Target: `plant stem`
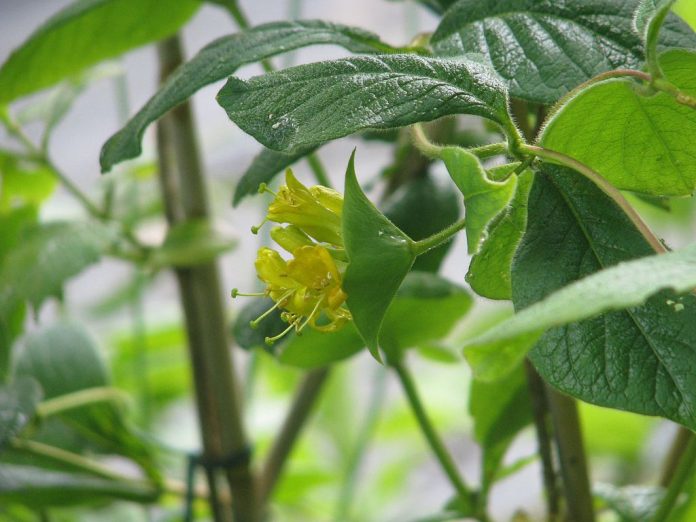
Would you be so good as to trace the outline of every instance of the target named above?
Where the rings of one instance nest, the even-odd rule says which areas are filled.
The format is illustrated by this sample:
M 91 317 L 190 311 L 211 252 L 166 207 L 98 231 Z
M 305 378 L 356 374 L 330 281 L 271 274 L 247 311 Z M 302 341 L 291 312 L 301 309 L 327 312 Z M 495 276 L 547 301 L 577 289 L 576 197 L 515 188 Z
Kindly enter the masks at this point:
M 184 313 L 205 457 L 210 460 L 220 460 L 247 451 L 247 441 L 242 419 L 242 414 L 235 371 L 229 347 L 228 331 L 223 304 L 219 273 L 215 262 L 210 262 L 195 267 L 175 269 Z M 190 104 L 186 101 L 158 122 L 157 135 L 161 184 L 169 226 L 191 219 L 207 218 L 209 213 L 202 166 L 199 154 Z M 220 497 L 214 494 L 214 473 L 208 473 L 211 495 L 210 501 L 217 521 L 230 519 L 230 513 L 236 522 L 256 522 L 258 517 L 254 482 L 248 462 L 225 471 L 233 499 L 231 513 L 222 509 Z M 173 36 L 158 45 L 161 81 L 165 80 L 171 72 L 184 61 L 179 36 Z
M 687 443 L 686 448 L 678 465 L 664 497 L 657 510 L 651 522 L 666 522 L 675 506 L 679 496 L 683 489 L 687 481 L 692 475 L 696 461 L 696 437 L 692 436 Z
M 534 421 L 538 444 L 538 453 L 541 459 L 544 488 L 546 492 L 547 512 L 547 519 L 554 522 L 559 520 L 560 506 L 557 475 L 553 460 L 552 447 L 552 439 L 549 422 L 549 407 L 546 392 L 546 386 L 541 378 L 529 361 L 525 359 L 525 368 L 530 396 Z
M 379 365 L 375 373 L 373 389 L 365 418 L 357 437 L 356 443 L 346 459 L 347 466 L 341 487 L 335 514 L 333 520 L 339 522 L 350 520 L 350 510 L 359 476 L 359 471 L 369 443 L 373 435 L 384 404 L 386 388 L 386 377 L 387 373 L 384 366 Z
M 323 386 L 329 374 L 329 368 L 325 367 L 308 372 L 297 390 L 290 409 L 269 453 L 260 476 L 258 489 L 260 504 L 264 505 L 270 497 L 298 437 L 313 409 Z
M 319 185 L 331 188 L 332 186 L 331 182 L 324 167 L 316 153 L 311 153 L 313 154 L 308 155 L 306 159 Z
M 466 224 L 464 219 L 456 222 L 437 233 L 427 238 L 412 243 L 412 251 L 417 255 L 421 255 L 443 244 L 452 239 L 453 236 L 464 228 Z
M 569 520 L 573 522 L 591 522 L 595 521 L 593 502 L 579 416 L 576 401 L 572 398 L 561 393 L 547 385 L 546 389 L 558 452 Z
M 109 387 L 96 387 L 81 390 L 43 401 L 37 407 L 37 415 L 44 418 L 54 415 L 63 413 L 69 410 L 100 402 L 123 401 L 127 398 L 127 395 L 119 390 Z
M 410 127 L 412 140 L 415 147 L 425 156 L 432 159 L 440 159 L 444 147 L 435 144 L 429 139 L 425 133 L 423 125 L 419 124 L 415 124 Z
M 140 267 L 135 267 L 136 273 L 136 280 L 135 291 L 130 306 L 132 333 L 132 373 L 137 391 L 141 420 L 144 426 L 150 418 L 151 410 L 147 349 L 147 332 L 145 320 L 144 298 L 143 293 L 147 278 Z
M 690 442 L 694 437 L 694 433 L 683 427 L 679 427 L 676 435 L 673 441 L 666 459 L 659 482 L 660 486 L 667 488 L 671 483 L 684 454 Z
M 390 366 L 394 369 L 400 381 L 407 398 L 410 406 L 418 422 L 420 428 L 443 470 L 449 479 L 459 498 L 466 501 L 470 498 L 471 492 L 460 475 L 448 451 L 438 435 L 426 413 L 414 383 L 410 374 L 404 365 L 401 361 L 389 361 Z
M 620 207 L 654 250 L 658 253 L 665 253 L 666 249 L 660 240 L 654 234 L 640 216 L 625 198 L 622 193 L 599 174 L 586 165 L 564 154 L 548 149 L 542 147 L 527 145 L 521 145 L 521 151 L 544 159 L 550 162 L 562 165 L 571 168 L 584 176 L 594 183 Z

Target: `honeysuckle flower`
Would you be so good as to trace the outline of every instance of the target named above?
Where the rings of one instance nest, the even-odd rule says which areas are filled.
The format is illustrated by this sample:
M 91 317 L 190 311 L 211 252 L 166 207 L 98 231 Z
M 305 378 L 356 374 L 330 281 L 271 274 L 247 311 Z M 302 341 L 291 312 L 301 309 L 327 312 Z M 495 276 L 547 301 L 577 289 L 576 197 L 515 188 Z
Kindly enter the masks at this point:
M 296 179 L 289 168 L 286 172 L 286 184 L 279 189 L 267 213 L 266 220 L 282 224 L 294 225 L 317 241 L 331 244 L 339 247 L 343 247 L 341 218 L 343 199 L 339 193 L 331 189 L 321 186 L 306 187 Z
M 307 325 L 319 331 L 330 332 L 338 330 L 351 319 L 350 313 L 344 305 L 347 296 L 341 287 L 342 277 L 335 261 L 327 249 L 319 245 L 304 245 L 295 249 L 292 260 L 285 261 L 277 251 L 264 247 L 259 250 L 255 264 L 258 276 L 266 285 L 265 294 L 275 301 L 275 306 L 254 322 L 258 322 L 274 309 L 279 308 L 283 310 L 281 317 L 290 324 L 287 329 L 276 337 L 268 338 L 267 342 L 272 343 L 293 329 L 299 332 Z

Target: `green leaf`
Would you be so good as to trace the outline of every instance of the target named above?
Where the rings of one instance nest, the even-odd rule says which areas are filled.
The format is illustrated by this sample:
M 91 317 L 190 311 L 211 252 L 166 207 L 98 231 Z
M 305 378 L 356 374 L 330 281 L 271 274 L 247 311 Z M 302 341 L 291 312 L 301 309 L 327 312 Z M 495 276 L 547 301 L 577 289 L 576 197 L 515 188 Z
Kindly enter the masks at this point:
M 580 84 L 601 73 L 619 68 L 641 69 L 644 59 L 643 41 L 633 30 L 633 16 L 639 0 L 618 1 L 612 0 L 569 0 L 562 2 L 551 0 L 460 0 L 448 11 L 430 41 L 437 55 L 455 56 L 473 53 L 482 56 L 508 84 L 512 96 L 544 104 L 551 104 Z M 670 14 L 660 35 L 661 47 L 696 47 L 696 36 L 690 28 L 675 16 Z
M 414 55 L 380 55 L 345 58 L 300 66 L 246 80 L 231 77 L 218 95 L 218 101 L 232 121 L 267 147 L 283 151 L 312 146 L 366 129 L 388 129 L 436 119 L 451 114 L 472 114 L 488 118 L 508 129 L 511 125 L 507 110 L 507 97 L 505 88 L 492 71 L 485 66 L 469 60 L 428 58 Z
M 140 482 L 130 482 L 110 480 L 82 474 L 49 470 L 36 467 L 3 463 L 0 469 L 0 498 L 5 502 L 19 502 L 34 508 L 59 505 L 74 505 L 84 503 L 92 503 L 97 500 L 113 498 L 145 503 L 154 502 L 158 496 L 157 491 Z
M 8 254 L 0 270 L 0 312 L 18 301 L 28 301 L 36 311 L 47 297 L 60 295 L 64 282 L 98 260 L 108 245 L 109 239 L 112 235 L 109 229 L 96 223 L 66 222 L 54 222 L 36 227 L 27 233 L 20 244 Z
M 530 197 L 528 229 L 516 255 L 513 267 L 513 300 L 520 313 L 466 344 L 465 353 L 478 376 L 484 379 L 498 378 L 520 361 L 533 345 L 530 357 L 542 376 L 561 391 L 591 403 L 648 415 L 662 416 L 691 427 L 696 426 L 696 411 L 693 406 L 696 380 L 689 363 L 695 352 L 696 326 L 691 318 L 696 309 L 696 296 L 689 294 L 679 297 L 665 288 L 684 293 L 696 286 L 696 247 L 657 256 L 621 210 L 593 184 L 573 171 L 547 166 L 536 178 Z
M 236 241 L 223 235 L 212 228 L 208 220 L 198 219 L 180 223 L 174 226 L 169 230 L 162 246 L 153 253 L 151 260 L 156 266 L 163 267 L 171 266 L 176 267 L 189 267 L 211 262 L 223 253 L 235 247 Z
M 233 206 L 237 206 L 245 197 L 257 193 L 260 184 L 263 183 L 269 184 L 275 177 L 275 176 L 301 159 L 314 151 L 318 148 L 313 146 L 307 148 L 303 148 L 291 153 L 285 153 L 265 148 L 255 157 L 252 163 L 245 172 L 236 187 L 233 199 Z
M 458 220 L 460 215 L 459 202 L 459 195 L 450 183 L 443 183 L 430 174 L 411 181 L 400 187 L 383 202 L 382 209 L 384 215 L 409 237 L 416 241 L 427 238 L 454 223 Z M 418 257 L 413 266 L 414 270 L 437 272 L 453 243 L 449 242 Z
M 35 165 L 31 162 L 25 161 L 15 156 L 0 151 L 0 213 L 8 213 L 11 209 L 26 205 L 37 207 L 45 200 L 52 195 L 57 185 L 57 180 L 54 174 L 45 167 Z
M 453 180 L 464 196 L 467 242 L 468 249 L 470 254 L 476 254 L 488 234 L 487 229 L 490 223 L 507 205 L 515 193 L 517 182 L 517 176 L 511 175 L 504 183 L 490 180 L 485 170 L 476 156 L 464 149 L 456 147 L 445 147 L 440 154 Z
M 281 363 L 305 369 L 312 369 L 327 366 L 352 356 L 364 348 L 365 343 L 356 330 L 355 325 L 351 323 L 337 332 L 329 333 L 324 333 L 314 330 L 306 330 L 299 336 L 294 336 L 284 347 L 280 348 L 278 359 Z
M 275 310 L 261 321 L 257 327 L 252 327 L 250 323 L 272 308 L 276 304 L 271 298 L 259 298 L 252 300 L 241 309 L 235 319 L 233 330 L 233 336 L 237 344 L 241 347 L 248 350 L 261 347 L 269 349 L 264 340 L 268 337 L 273 337 L 287 328 L 287 324 L 281 319 L 279 310 Z M 275 343 L 273 347 L 274 352 L 277 349 L 278 343 Z M 278 342 L 282 342 L 287 338 L 283 338 Z
M 344 279 L 343 288 L 348 295 L 347 305 L 352 315 L 355 326 L 372 354 L 377 360 L 381 360 L 379 354 L 378 337 L 382 322 L 389 306 L 403 280 L 410 269 L 416 257 L 412 250 L 412 241 L 382 214 L 368 199 L 362 191 L 356 177 L 354 166 L 355 151 L 352 153 L 346 174 L 344 202 L 342 217 L 343 233 L 346 252 L 349 260 Z
M 174 2 L 162 2 L 158 0 L 84 0 L 73 3 L 51 17 L 40 27 L 17 49 L 10 56 L 0 69 L 0 104 L 6 104 L 20 97 L 53 85 L 85 68 L 134 48 L 165 37 L 173 33 L 190 18 L 201 4 L 196 0 L 182 0 Z
M 472 381 L 469 405 L 469 411 L 474 421 L 474 437 L 483 449 L 482 482 L 482 489 L 485 494 L 495 482 L 497 474 L 501 472 L 504 456 L 515 436 L 531 422 L 531 408 L 525 373 L 523 368 L 520 364 L 504 382 L 487 383 L 479 381 Z
M 491 223 L 488 230 L 488 236 L 481 246 L 480 250 L 472 259 L 466 276 L 466 280 L 477 294 L 490 299 L 503 300 L 510 300 L 512 296 L 511 281 L 511 267 L 514 254 L 527 226 L 527 203 L 533 179 L 532 171 L 526 171 L 519 176 L 516 191 L 511 202 Z
M 110 387 L 110 378 L 104 360 L 93 341 L 81 327 L 68 323 L 59 323 L 29 334 L 14 360 L 14 378 L 27 377 L 35 379 L 41 386 L 45 399 L 57 399 L 68 394 L 90 389 Z M 120 408 L 113 402 L 98 402 L 68 410 L 58 416 L 59 421 L 90 445 L 104 452 L 122 455 L 130 458 L 139 464 L 152 476 L 156 476 L 149 448 L 131 433 Z M 52 428 L 47 424 L 39 433 L 38 438 L 48 437 L 48 441 L 61 445 L 50 439 Z
M 696 30 L 696 4 L 693 3 L 692 0 L 677 0 L 673 8 L 674 12 L 680 16 L 690 25 L 692 29 Z
M 401 350 L 414 347 L 441 339 L 451 331 L 454 325 L 466 315 L 473 305 L 473 300 L 464 288 L 429 272 L 419 272 L 413 271 L 406 276 L 388 310 L 384 319 L 379 336 L 379 343 L 385 350 L 392 349 Z
M 341 46 L 355 53 L 389 53 L 397 50 L 380 41 L 377 35 L 360 29 L 321 21 L 289 21 L 264 24 L 239 33 L 217 39 L 202 49 L 195 57 L 172 73 L 160 89 L 121 130 L 109 139 L 102 148 L 100 160 L 102 171 L 107 173 L 117 162 L 140 156 L 142 136 L 148 125 L 187 99 L 200 89 L 205 86 L 228 77 L 243 65 L 257 62 L 276 55 L 306 46 L 321 44 L 332 44 Z
M 40 400 L 42 396 L 41 388 L 35 380 L 22 378 L 15 381 L 11 384 L 6 386 L 0 387 L 0 452 L 9 440 L 20 434 L 26 425 L 31 421 L 34 416 L 37 404 Z
M 635 82 L 625 79 L 613 79 L 598 83 L 580 91 L 565 103 L 550 119 L 540 139 L 544 147 L 566 154 L 593 168 L 618 188 L 658 196 L 681 196 L 691 194 L 696 186 L 696 141 L 691 138 L 696 132 L 696 111 L 686 106 L 678 104 L 672 96 L 666 93 L 648 94 Z M 677 50 L 666 53 L 661 59 L 661 65 L 668 79 L 678 87 L 691 94 L 696 91 L 696 53 Z

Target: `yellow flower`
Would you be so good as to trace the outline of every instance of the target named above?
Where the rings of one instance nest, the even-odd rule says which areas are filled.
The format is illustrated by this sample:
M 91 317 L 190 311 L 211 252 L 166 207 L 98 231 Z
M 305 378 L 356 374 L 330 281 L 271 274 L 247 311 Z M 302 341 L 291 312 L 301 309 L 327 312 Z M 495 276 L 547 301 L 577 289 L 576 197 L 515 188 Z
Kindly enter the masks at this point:
M 341 218 L 343 199 L 339 193 L 331 189 L 321 186 L 306 187 L 296 179 L 289 168 L 286 172 L 286 184 L 280 188 L 269 208 L 266 219 L 278 223 L 284 223 L 294 225 L 311 237 L 320 242 L 325 242 L 339 247 L 343 247 Z
M 275 341 L 293 329 L 299 332 L 307 325 L 319 331 L 331 332 L 339 329 L 352 319 L 350 313 L 344 305 L 347 296 L 341 287 L 342 277 L 336 263 L 327 249 L 318 245 L 304 245 L 295 249 L 292 260 L 286 262 L 277 252 L 269 248 L 260 248 L 255 264 L 258 276 L 266 285 L 265 294 L 271 297 L 277 304 L 254 322 L 258 322 L 274 309 L 279 308 L 283 310 L 281 317 L 290 324 L 287 329 L 279 335 L 272 338 L 267 338 L 268 343 Z

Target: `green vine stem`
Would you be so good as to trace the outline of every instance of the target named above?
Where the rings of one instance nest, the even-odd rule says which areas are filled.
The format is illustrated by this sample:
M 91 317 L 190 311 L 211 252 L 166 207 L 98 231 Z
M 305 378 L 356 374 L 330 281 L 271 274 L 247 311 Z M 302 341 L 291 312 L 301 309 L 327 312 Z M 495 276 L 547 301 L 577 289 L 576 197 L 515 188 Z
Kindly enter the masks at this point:
M 661 474 L 659 484 L 665 488 L 669 487 L 680 463 L 683 455 L 692 439 L 694 439 L 694 433 L 688 429 L 683 427 L 679 427 L 672 443 L 668 454 L 665 460 Z
M 465 228 L 466 224 L 465 218 L 456 222 L 437 233 L 422 240 L 412 242 L 411 246 L 413 253 L 417 256 L 424 254 L 433 249 L 449 241 L 460 231 Z
M 472 493 L 460 475 L 452 458 L 428 417 L 418 393 L 414 382 L 410 373 L 404 365 L 402 361 L 390 359 L 388 363 L 396 373 L 420 428 L 430 447 L 456 492 L 459 498 L 466 502 L 471 498 Z
M 41 402 L 37 407 L 37 416 L 45 418 L 54 415 L 61 414 L 67 411 L 89 405 L 101 402 L 125 402 L 128 397 L 124 392 L 110 387 L 94 387 L 63 395 Z
M 541 158 L 550 162 L 571 168 L 584 176 L 594 183 L 621 208 L 634 225 L 640 232 L 653 249 L 658 253 L 665 253 L 666 249 L 660 240 L 654 234 L 640 216 L 625 198 L 621 192 L 598 173 L 586 165 L 564 154 L 538 146 L 526 145 L 521 146 L 521 152 Z
M 651 522 L 667 522 L 677 502 L 678 498 L 685 486 L 688 479 L 692 476 L 696 462 L 696 437 L 691 436 L 689 440 L 664 497 L 657 510 Z
M 415 124 L 410 127 L 412 139 L 415 147 L 423 154 L 427 157 L 433 159 L 440 159 L 442 152 L 445 147 L 433 143 L 426 135 L 423 125 L 419 124 Z M 469 152 L 475 155 L 480 159 L 485 159 L 508 153 L 508 143 L 494 143 L 490 144 L 466 149 Z
M 329 375 L 330 369 L 326 367 L 307 372 L 296 393 L 289 411 L 279 433 L 276 437 L 263 466 L 259 481 L 258 492 L 260 505 L 264 505 L 271 495 L 297 439 L 300 434 L 316 403 L 325 382 Z

